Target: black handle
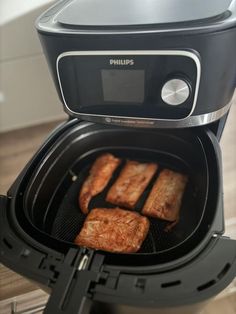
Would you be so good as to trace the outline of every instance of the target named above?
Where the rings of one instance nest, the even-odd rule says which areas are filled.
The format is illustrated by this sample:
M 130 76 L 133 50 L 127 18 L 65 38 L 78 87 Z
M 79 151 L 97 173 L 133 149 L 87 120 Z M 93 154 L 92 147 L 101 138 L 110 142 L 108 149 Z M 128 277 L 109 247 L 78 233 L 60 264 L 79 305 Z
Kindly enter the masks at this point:
M 71 248 L 63 264 L 59 270 L 60 273 L 57 280 L 43 314 L 89 314 L 91 309 L 92 301 L 91 288 L 91 284 L 93 285 L 100 279 L 99 269 L 103 262 L 103 256 L 99 255 L 94 255 L 93 251 L 84 250 L 81 252 Z M 77 255 L 74 255 L 75 251 Z
M 89 314 L 92 303 L 90 290 L 90 285 L 95 283 L 99 280 L 100 276 L 99 270 L 103 262 L 103 255 L 95 254 L 92 250 L 82 249 L 70 249 L 67 254 L 66 257 L 53 266 L 53 270 L 54 276 L 53 281 L 57 278 L 52 290 L 52 294 L 44 311 L 47 314 L 67 313 L 74 314 Z M 0 253 L 0 261 L 18 272 L 27 276 L 35 281 L 48 285 L 50 278 L 44 278 L 44 275 L 39 268 L 39 263 L 46 257 L 41 252 L 35 251 L 24 242 L 13 235 L 9 226 L 6 214 L 7 209 L 8 197 L 0 195 Z M 32 272 L 29 271 L 28 262 L 32 267 Z M 24 254 L 27 250 L 27 255 Z M 28 255 L 31 257 L 28 259 Z
M 58 281 L 51 295 L 44 311 L 45 314 L 57 314 L 61 313 L 67 314 L 65 313 L 72 314 L 89 314 L 91 309 L 92 301 L 87 295 L 88 291 L 88 287 L 90 284 L 92 279 L 89 275 L 87 271 L 80 271 L 78 275 L 71 280 L 67 278 L 66 273 L 63 274 L 63 280 Z

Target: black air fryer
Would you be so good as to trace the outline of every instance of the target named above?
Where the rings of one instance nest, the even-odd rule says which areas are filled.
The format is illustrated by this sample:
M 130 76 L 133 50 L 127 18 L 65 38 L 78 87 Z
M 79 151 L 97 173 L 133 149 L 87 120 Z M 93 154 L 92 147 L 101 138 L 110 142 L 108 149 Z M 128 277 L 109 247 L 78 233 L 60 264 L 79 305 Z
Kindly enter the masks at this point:
M 188 305 L 198 304 L 213 297 L 225 288 L 236 277 L 236 242 L 224 236 L 224 220 L 221 153 L 219 143 L 230 107 L 236 80 L 236 1 L 226 0 L 183 0 L 179 1 L 163 0 L 127 0 L 123 1 L 107 0 L 62 0 L 43 14 L 37 21 L 37 30 L 60 98 L 70 119 L 54 131 L 27 165 L 10 189 L 7 196 L 0 197 L 0 236 L 1 262 L 15 271 L 36 282 L 51 294 L 45 313 L 97 313 L 101 314 L 124 313 L 164 313 L 164 308 L 184 306 L 180 313 L 193 313 Z M 110 152 L 122 158 L 159 162 L 160 166 L 188 173 L 190 178 L 183 201 L 179 223 L 169 233 L 165 232 L 166 222 L 150 218 L 150 231 L 139 252 L 135 254 L 117 254 L 77 247 L 73 242 L 85 219 L 78 206 L 78 193 L 94 160 L 103 152 Z M 106 193 L 93 200 L 91 206 L 106 206 L 103 200 Z

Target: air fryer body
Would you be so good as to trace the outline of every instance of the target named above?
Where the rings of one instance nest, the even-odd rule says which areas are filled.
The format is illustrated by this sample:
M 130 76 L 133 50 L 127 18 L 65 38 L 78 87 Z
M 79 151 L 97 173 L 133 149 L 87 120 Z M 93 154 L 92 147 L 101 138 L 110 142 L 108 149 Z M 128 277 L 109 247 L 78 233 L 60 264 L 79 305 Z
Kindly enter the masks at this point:
M 236 24 L 235 3 L 228 0 L 209 2 L 203 11 L 199 1 L 193 13 L 189 0 L 178 4 L 172 14 L 161 1 L 150 2 L 149 10 L 139 1 L 127 1 L 127 12 L 115 1 L 86 2 L 62 0 L 38 18 L 37 27 L 46 57 L 61 101 L 70 118 L 53 132 L 26 166 L 8 192 L 7 196 L 0 197 L 0 243 L 2 263 L 37 283 L 51 294 L 45 313 L 117 313 L 170 313 L 181 307 L 181 313 L 189 313 L 191 304 L 196 309 L 227 287 L 236 275 L 236 242 L 224 236 L 223 186 L 221 153 L 219 143 L 227 118 L 235 86 Z M 73 242 L 85 220 L 77 205 L 78 192 L 93 162 L 100 153 L 109 151 L 123 158 L 160 162 L 160 166 L 190 173 L 190 185 L 183 201 L 182 218 L 171 234 L 164 233 L 165 224 L 151 219 L 151 230 L 140 251 L 136 254 L 115 254 L 78 247 Z M 103 207 L 103 196 L 99 196 L 94 202 Z M 97 4 L 104 14 L 102 20 L 96 9 Z M 86 17 L 82 14 L 93 3 Z M 125 86 L 124 81 L 131 89 L 122 90 Z M 168 94 L 168 88 L 175 88 Z M 131 91 L 136 85 L 135 94 Z M 162 13 L 156 10 L 156 4 Z

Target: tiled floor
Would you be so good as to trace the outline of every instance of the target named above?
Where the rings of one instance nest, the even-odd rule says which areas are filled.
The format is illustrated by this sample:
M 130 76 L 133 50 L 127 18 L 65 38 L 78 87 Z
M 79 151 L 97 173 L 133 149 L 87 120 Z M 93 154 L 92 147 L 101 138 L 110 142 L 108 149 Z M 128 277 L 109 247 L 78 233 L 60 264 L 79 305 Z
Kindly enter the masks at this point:
M 36 127 L 26 129 L 7 133 L 0 135 L 0 194 L 4 194 L 7 190 L 18 174 L 40 145 L 48 134 L 55 126 L 58 123 L 50 123 Z M 233 235 L 235 234 L 236 214 L 236 156 L 236 102 L 231 111 L 225 131 L 221 143 L 223 154 L 225 201 L 226 233 Z M 36 289 L 37 287 L 13 272 L 0 265 L 0 300 L 1 300 Z M 210 303 L 203 314 L 236 314 L 236 295 L 234 293 L 227 297 L 223 297 L 215 301 Z

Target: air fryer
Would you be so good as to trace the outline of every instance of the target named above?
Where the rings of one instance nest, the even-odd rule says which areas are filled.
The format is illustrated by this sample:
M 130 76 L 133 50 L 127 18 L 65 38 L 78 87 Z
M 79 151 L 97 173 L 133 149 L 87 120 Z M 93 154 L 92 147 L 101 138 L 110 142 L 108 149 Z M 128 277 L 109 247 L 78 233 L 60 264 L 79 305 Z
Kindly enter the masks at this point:
M 6 195 L 0 197 L 0 230 L 1 262 L 12 269 L 37 283 L 51 294 L 44 313 L 129 313 L 131 308 L 144 313 L 161 311 L 165 308 L 192 305 L 208 300 L 223 290 L 236 277 L 236 242 L 224 236 L 224 218 L 221 153 L 219 143 L 226 121 L 235 87 L 236 23 L 235 1 L 209 1 L 205 3 L 197 2 L 193 11 L 193 1 L 178 1 L 170 7 L 169 1 L 154 1 L 144 6 L 142 1 L 69 1 L 60 1 L 39 17 L 36 24 L 40 39 L 59 95 L 69 119 L 52 133 L 18 177 Z M 189 174 L 189 181 L 184 196 L 179 223 L 168 234 L 165 230 L 167 222 L 151 218 L 149 232 L 139 251 L 134 254 L 116 254 L 79 247 L 74 244 L 74 239 L 81 229 L 85 219 L 78 206 L 78 194 L 93 162 L 102 152 L 110 152 L 124 159 L 152 162 L 158 162 L 160 166 L 157 175 L 164 167 Z M 110 183 L 102 193 L 92 199 L 89 208 L 109 206 L 104 200 L 107 192 L 119 173 L 118 168 Z M 140 212 L 156 178 L 154 177 L 134 210 Z

